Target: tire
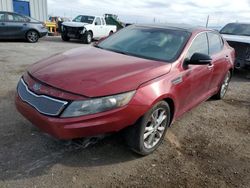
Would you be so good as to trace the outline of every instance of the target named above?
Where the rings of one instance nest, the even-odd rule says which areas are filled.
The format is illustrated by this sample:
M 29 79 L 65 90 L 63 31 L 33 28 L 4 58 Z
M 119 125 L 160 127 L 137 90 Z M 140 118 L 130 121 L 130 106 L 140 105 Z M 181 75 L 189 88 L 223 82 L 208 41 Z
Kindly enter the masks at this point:
M 215 94 L 212 98 L 216 100 L 220 100 L 224 98 L 225 95 L 229 85 L 229 83 L 231 79 L 231 73 L 229 70 L 223 80 L 222 85 L 221 85 L 219 90 L 218 93 Z
M 110 31 L 109 34 L 109 36 L 113 34 L 113 31 Z
M 125 139 L 130 148 L 137 153 L 141 155 L 147 155 L 151 153 L 157 149 L 161 143 L 163 139 L 167 129 L 170 123 L 170 108 L 167 102 L 163 101 L 160 101 L 151 108 L 147 113 L 142 116 L 136 124 L 128 128 L 125 132 Z M 162 123 L 155 125 L 155 123 L 153 123 L 158 121 L 162 121 Z M 161 119 L 161 117 L 163 118 L 165 115 L 165 119 Z
M 28 42 L 32 43 L 36 43 L 38 41 L 40 37 L 38 32 L 33 30 L 31 30 L 26 33 L 26 38 Z
M 91 32 L 87 31 L 84 37 L 84 43 L 86 44 L 90 44 L 91 43 L 93 38 L 93 34 Z
M 62 33 L 61 35 L 61 39 L 64 41 L 69 41 L 70 39 L 71 38 L 67 36 L 67 33 Z
M 84 37 L 84 43 L 86 44 L 90 44 L 91 43 L 93 38 L 93 34 L 91 32 L 87 31 Z

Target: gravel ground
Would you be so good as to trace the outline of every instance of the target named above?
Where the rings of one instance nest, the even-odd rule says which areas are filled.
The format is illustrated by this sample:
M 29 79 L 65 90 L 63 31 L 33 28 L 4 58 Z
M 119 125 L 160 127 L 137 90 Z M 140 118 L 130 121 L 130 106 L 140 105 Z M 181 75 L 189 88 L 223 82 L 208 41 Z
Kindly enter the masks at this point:
M 60 38 L 53 37 L 42 39 L 38 44 L 31 44 L 23 42 L 0 42 L 0 187 L 56 187 L 60 188 L 65 187 L 246 187 L 250 187 L 250 87 L 249 72 L 238 72 L 234 75 L 228 92 L 224 100 L 220 101 L 208 100 L 186 114 L 169 128 L 164 141 L 160 148 L 153 154 L 145 157 L 141 157 L 128 150 L 119 133 L 106 138 L 86 148 L 78 142 L 64 142 L 56 140 L 42 133 L 16 112 L 14 105 L 14 96 L 16 84 L 28 65 L 53 54 L 84 45 L 77 42 L 61 42 Z

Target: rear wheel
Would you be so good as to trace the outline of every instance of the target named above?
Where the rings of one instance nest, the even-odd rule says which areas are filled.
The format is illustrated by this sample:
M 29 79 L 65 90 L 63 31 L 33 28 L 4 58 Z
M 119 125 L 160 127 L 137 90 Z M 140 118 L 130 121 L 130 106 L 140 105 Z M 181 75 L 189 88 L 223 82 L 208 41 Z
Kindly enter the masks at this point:
M 112 35 L 113 33 L 113 31 L 111 31 L 110 30 L 109 35 Z
M 26 38 L 28 42 L 32 43 L 36 43 L 39 39 L 39 35 L 37 31 L 31 30 L 26 33 Z
M 128 128 L 125 133 L 125 137 L 128 145 L 130 146 L 132 150 L 142 155 L 147 155 L 151 153 L 158 148 L 158 147 L 161 143 L 163 139 L 167 129 L 170 123 L 170 108 L 168 104 L 164 101 L 160 101 L 151 108 L 135 125 Z
M 219 91 L 213 96 L 213 98 L 219 100 L 223 98 L 224 98 L 225 95 L 228 89 L 229 83 L 231 79 L 231 73 L 232 72 L 228 71 L 225 77 L 224 78 L 224 79 Z
M 71 38 L 67 36 L 67 33 L 62 33 L 61 36 L 62 40 L 65 41 L 69 41 L 70 39 Z

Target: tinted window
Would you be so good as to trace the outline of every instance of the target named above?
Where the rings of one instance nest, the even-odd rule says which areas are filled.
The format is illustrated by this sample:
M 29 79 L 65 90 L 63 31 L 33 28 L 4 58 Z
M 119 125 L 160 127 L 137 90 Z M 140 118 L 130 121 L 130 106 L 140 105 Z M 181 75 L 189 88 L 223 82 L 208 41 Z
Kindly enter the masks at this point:
M 27 19 L 25 17 L 15 14 L 7 14 L 7 19 L 8 21 L 21 22 L 25 22 Z
M 101 25 L 101 19 L 97 17 L 95 21 L 96 26 L 97 25 Z
M 189 49 L 186 57 L 188 58 L 192 58 L 190 57 L 195 53 L 200 53 L 209 55 L 208 54 L 208 45 L 206 33 L 200 33 L 202 34 L 198 34 L 196 38 L 193 41 Z
M 157 28 L 134 26 L 129 26 L 112 35 L 100 43 L 98 47 L 115 52 L 133 56 L 140 57 L 148 59 L 158 60 L 170 62 L 175 60 L 179 55 L 187 41 L 191 33 L 185 31 L 170 29 Z
M 208 34 L 209 48 L 209 55 L 212 55 L 217 53 L 221 51 L 222 47 L 222 42 L 221 38 L 218 34 L 209 32 Z
M 0 21 L 5 21 L 5 14 L 4 13 L 0 13 Z
M 250 24 L 245 24 L 235 23 L 232 23 L 228 24 L 224 27 L 221 29 L 220 33 L 224 34 L 239 35 L 243 35 L 250 36 Z

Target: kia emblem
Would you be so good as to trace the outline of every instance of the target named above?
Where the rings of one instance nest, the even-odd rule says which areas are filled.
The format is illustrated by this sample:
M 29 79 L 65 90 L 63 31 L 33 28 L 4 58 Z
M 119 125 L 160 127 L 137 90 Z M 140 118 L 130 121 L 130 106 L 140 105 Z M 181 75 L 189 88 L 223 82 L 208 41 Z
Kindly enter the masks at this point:
M 41 86 L 41 84 L 37 83 L 36 82 L 33 86 L 33 89 L 36 91 L 40 90 Z

